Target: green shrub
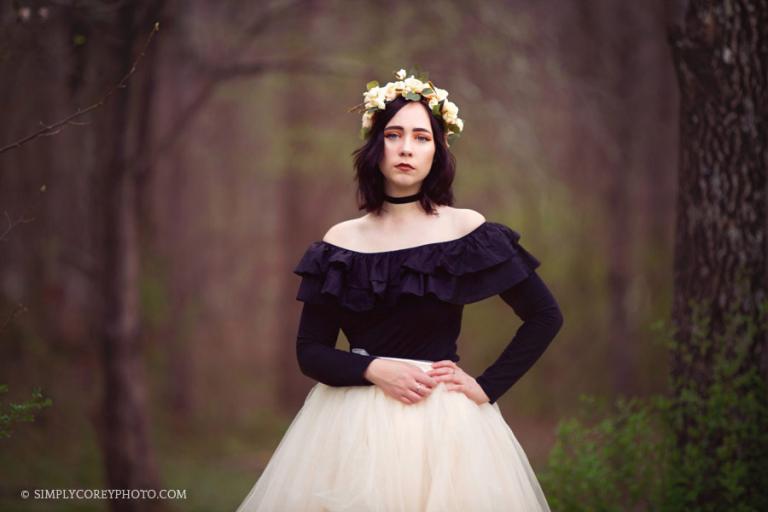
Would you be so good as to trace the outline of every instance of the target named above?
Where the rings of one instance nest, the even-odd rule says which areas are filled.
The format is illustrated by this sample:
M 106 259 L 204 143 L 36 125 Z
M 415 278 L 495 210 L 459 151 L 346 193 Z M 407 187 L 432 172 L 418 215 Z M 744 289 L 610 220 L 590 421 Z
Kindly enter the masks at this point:
M 663 398 L 618 400 L 611 409 L 594 397 L 582 395 L 583 408 L 579 417 L 563 421 L 558 425 L 556 442 L 550 454 L 548 465 L 541 478 L 552 510 L 560 512 L 583 511 L 607 511 L 652 510 L 654 503 L 659 503 L 664 492 L 666 471 L 660 469 L 669 467 L 670 441 L 660 413 L 664 406 Z
M 760 373 L 755 354 L 747 349 L 754 346 L 756 325 L 743 315 L 731 315 L 725 334 L 707 339 L 696 339 L 692 346 L 711 354 L 710 377 L 705 384 L 671 379 L 676 398 L 658 395 L 645 398 L 619 399 L 609 407 L 596 397 L 582 396 L 582 410 L 575 418 L 562 421 L 557 428 L 557 439 L 540 480 L 554 512 L 593 511 L 698 511 L 759 512 L 768 511 L 768 385 Z M 677 436 L 682 430 L 688 441 L 680 444 Z M 694 337 L 702 337 L 706 329 L 694 329 Z

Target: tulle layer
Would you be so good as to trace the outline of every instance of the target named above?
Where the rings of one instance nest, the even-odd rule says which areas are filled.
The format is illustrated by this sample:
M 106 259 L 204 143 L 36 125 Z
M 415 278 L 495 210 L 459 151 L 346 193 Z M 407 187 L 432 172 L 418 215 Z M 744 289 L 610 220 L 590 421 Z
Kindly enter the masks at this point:
M 416 404 L 408 405 L 390 397 L 376 386 L 332 387 L 318 382 L 310 391 L 303 406 L 293 420 L 265 469 L 237 512 L 524 512 L 550 511 L 545 497 L 526 456 L 496 403 L 478 405 L 459 391 L 448 391 L 441 382 L 429 396 Z M 415 365 L 425 371 L 432 367 L 429 361 L 389 358 Z

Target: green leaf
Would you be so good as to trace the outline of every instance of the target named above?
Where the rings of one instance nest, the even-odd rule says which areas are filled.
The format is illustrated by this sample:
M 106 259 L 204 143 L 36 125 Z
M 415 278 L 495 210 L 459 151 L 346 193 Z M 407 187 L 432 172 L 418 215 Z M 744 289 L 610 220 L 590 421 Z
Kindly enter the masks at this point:
M 419 65 L 414 65 L 412 75 L 413 73 L 414 77 L 424 82 L 428 81 L 429 77 L 429 73 L 421 68 Z
M 379 84 L 376 80 L 372 80 L 374 81 L 371 81 L 366 84 L 367 90 L 371 90 L 372 88 L 380 86 L 379 85 Z
M 434 94 L 435 92 L 432 88 L 428 87 L 427 87 L 423 89 L 422 90 L 421 94 L 423 95 L 427 95 Z
M 420 95 L 417 93 L 410 92 L 405 95 L 405 97 L 406 99 L 412 101 L 418 101 L 421 99 L 421 95 Z
M 452 131 L 458 134 L 460 131 L 458 125 L 451 123 L 446 126 Z

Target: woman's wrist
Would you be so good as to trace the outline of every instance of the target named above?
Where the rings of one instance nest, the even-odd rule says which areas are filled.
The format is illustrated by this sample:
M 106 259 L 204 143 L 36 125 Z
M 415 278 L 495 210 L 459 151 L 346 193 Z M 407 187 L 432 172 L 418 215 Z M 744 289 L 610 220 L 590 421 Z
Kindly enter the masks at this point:
M 377 358 L 374 358 L 368 365 L 364 372 L 363 377 L 371 383 L 375 383 L 374 379 L 376 378 L 377 374 L 377 369 L 380 363 Z

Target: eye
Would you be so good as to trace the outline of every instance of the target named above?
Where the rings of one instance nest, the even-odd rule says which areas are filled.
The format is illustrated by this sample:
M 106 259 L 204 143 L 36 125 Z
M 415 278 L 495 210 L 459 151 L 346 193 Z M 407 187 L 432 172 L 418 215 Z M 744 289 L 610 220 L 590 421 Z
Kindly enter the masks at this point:
M 418 136 L 417 139 L 423 142 L 429 142 L 431 139 L 427 137 L 423 136 Z
M 384 135 L 385 138 L 391 138 L 392 136 L 397 137 L 399 137 L 399 134 L 392 132 L 389 133 Z

